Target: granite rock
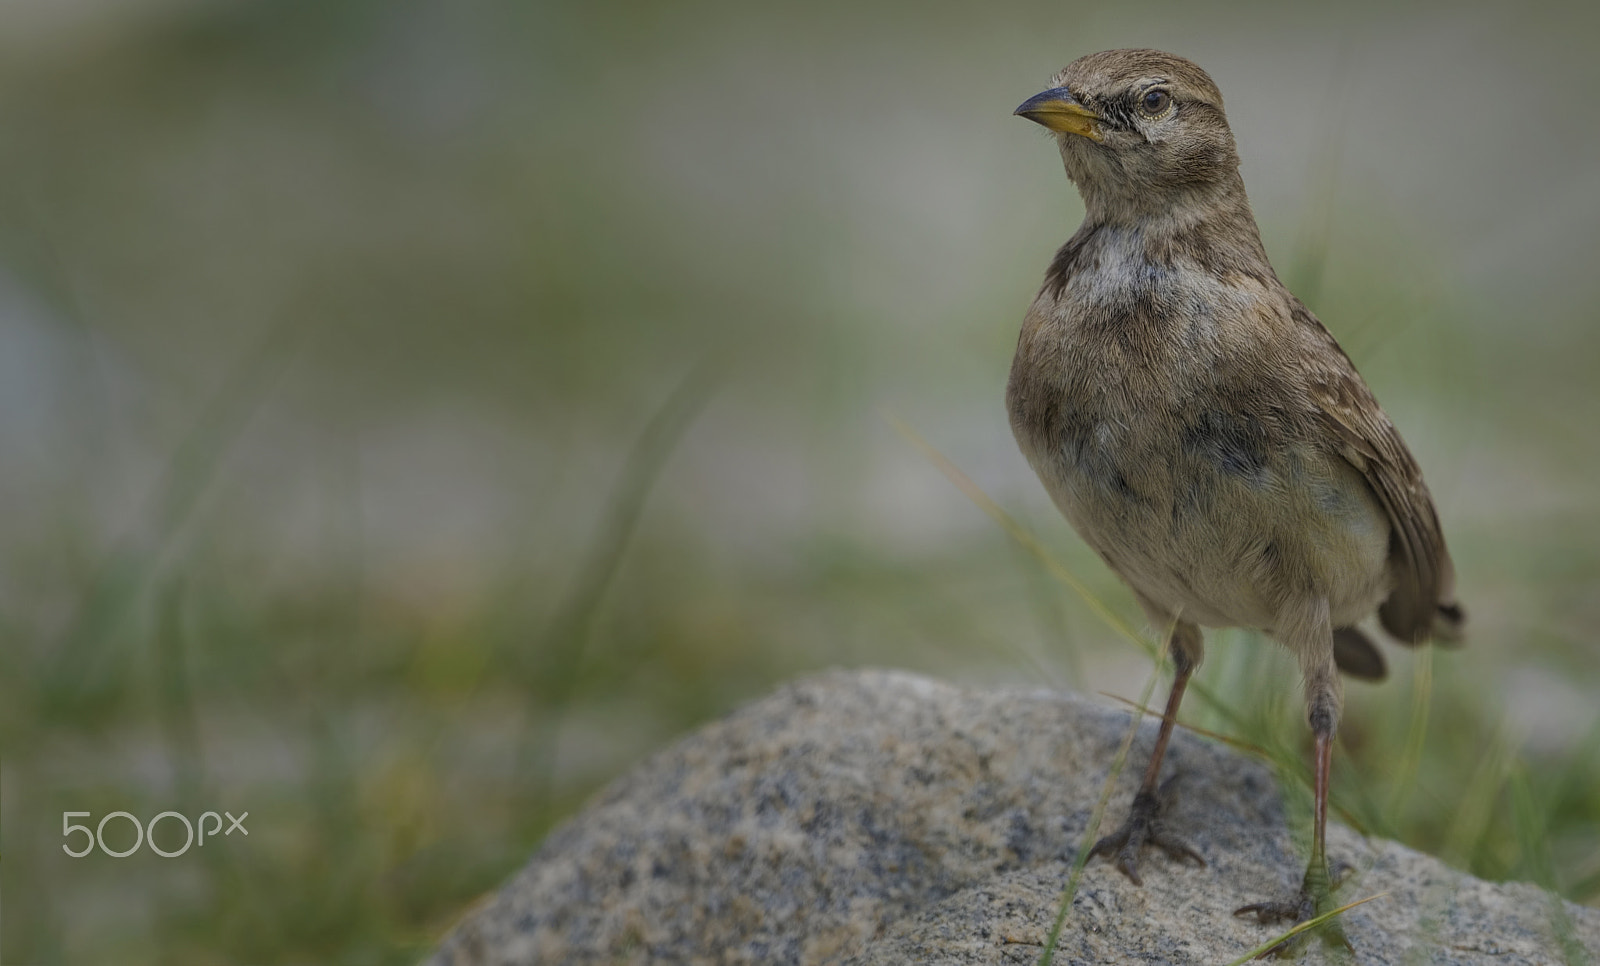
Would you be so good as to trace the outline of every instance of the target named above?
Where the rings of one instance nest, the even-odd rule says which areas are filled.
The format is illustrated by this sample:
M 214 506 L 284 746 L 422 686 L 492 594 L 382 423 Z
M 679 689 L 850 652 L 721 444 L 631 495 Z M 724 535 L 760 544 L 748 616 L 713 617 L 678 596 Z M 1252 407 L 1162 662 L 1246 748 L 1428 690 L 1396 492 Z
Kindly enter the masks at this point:
M 807 678 L 702 729 L 624 775 L 548 839 L 522 871 L 457 926 L 430 960 L 437 966 L 596 963 L 993 964 L 1037 962 L 1081 840 L 1132 716 L 1073 696 L 1041 690 L 968 690 L 902 672 L 864 671 Z M 1098 859 L 1086 867 L 1060 936 L 1056 963 L 1227 963 L 1272 936 L 1272 930 L 1232 916 L 1233 907 L 1292 892 L 1302 868 L 1272 776 L 1264 767 L 1212 742 L 1179 732 L 1166 765 L 1182 791 L 1169 817 L 1207 861 L 1205 869 L 1147 852 L 1141 888 Z M 1346 914 L 1346 931 L 1362 964 L 1548 964 L 1600 959 L 1600 911 L 1561 902 L 1530 885 L 1484 883 L 1396 843 L 1367 839 L 1339 825 L 1330 828 L 1330 853 L 1355 871 L 1339 898 L 1389 893 Z M 1121 821 L 1156 729 L 1146 719 L 1110 802 L 1106 825 Z M 1336 961 L 1313 942 L 1301 962 Z

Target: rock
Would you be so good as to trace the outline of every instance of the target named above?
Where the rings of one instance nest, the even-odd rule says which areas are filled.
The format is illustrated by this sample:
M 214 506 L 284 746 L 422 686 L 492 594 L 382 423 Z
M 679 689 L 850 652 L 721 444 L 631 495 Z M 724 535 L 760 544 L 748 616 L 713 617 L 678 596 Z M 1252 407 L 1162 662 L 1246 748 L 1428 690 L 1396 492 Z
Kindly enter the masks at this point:
M 794 683 L 683 740 L 616 781 L 581 814 L 551 834 L 526 868 L 454 930 L 430 961 L 437 966 L 606 963 L 1000 964 L 1038 961 L 1077 850 L 1131 716 L 1044 690 L 964 690 L 904 672 L 832 673 Z M 1141 889 L 1100 859 L 1086 867 L 1061 933 L 1056 963 L 1227 963 L 1271 937 L 1274 931 L 1230 915 L 1241 904 L 1291 893 L 1302 870 L 1270 772 L 1229 750 L 1179 731 L 1166 759 L 1183 791 L 1169 818 L 1209 862 L 1205 869 L 1147 852 Z M 1564 903 L 1529 885 L 1484 883 L 1393 842 L 1365 840 L 1344 827 L 1330 827 L 1331 854 L 1358 870 L 1339 898 L 1389 894 L 1345 914 L 1345 926 L 1360 963 L 1550 964 L 1600 955 L 1600 911 Z M 1156 728 L 1147 718 L 1111 799 L 1105 825 L 1114 827 L 1126 812 Z M 1313 942 L 1302 962 L 1335 960 Z

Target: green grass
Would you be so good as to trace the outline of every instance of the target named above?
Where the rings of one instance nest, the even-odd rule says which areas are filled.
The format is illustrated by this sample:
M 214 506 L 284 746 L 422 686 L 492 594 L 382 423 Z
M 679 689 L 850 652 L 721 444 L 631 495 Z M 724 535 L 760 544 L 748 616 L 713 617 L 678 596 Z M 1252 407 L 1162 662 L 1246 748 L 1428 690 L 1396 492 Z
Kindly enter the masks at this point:
M 1062 891 L 1057 910 L 1038 961 L 1038 966 L 1050 966 L 1064 925 L 1070 912 L 1079 882 L 1090 856 L 1090 851 L 1098 840 L 1108 803 L 1123 769 L 1143 716 L 1143 709 L 1149 702 L 1156 685 L 1161 679 L 1164 662 L 1159 659 L 1140 695 L 1137 709 L 1131 719 L 1085 829 L 1071 868 L 1068 880 Z
M 1021 558 L 988 541 L 911 567 L 863 549 L 812 557 L 800 575 L 742 580 L 736 593 L 694 568 L 643 566 L 671 551 L 636 533 L 652 480 L 704 394 L 694 378 L 665 405 L 623 466 L 579 577 L 541 609 L 510 593 L 444 615 L 364 589 L 356 572 L 330 584 L 267 587 L 202 544 L 145 575 L 102 628 L 109 672 L 92 688 L 63 684 L 60 661 L 48 647 L 8 651 L 6 756 L 8 949 L 17 961 L 77 963 L 99 960 L 116 948 L 119 962 L 413 962 L 477 899 L 519 867 L 549 828 L 628 761 L 796 672 L 836 663 L 917 663 L 920 643 L 956 611 L 982 624 L 980 604 L 1026 609 L 1032 568 L 1057 579 L 1066 570 L 1037 544 Z M 1471 652 L 1397 652 L 1395 681 L 1354 694 L 1333 794 L 1336 815 L 1442 855 L 1461 869 L 1493 878 L 1529 879 L 1578 901 L 1593 901 L 1593 810 L 1600 801 L 1600 763 L 1589 740 L 1559 758 L 1523 756 L 1486 699 L 1487 681 L 1467 675 Z M 1216 634 L 1184 715 L 1264 751 L 1282 776 L 1292 810 L 1308 818 L 1306 751 L 1293 667 L 1268 641 Z M 51 834 L 18 837 L 18 828 L 54 829 L 61 810 L 126 810 L 145 817 L 166 810 L 249 809 L 253 836 L 181 860 L 64 858 Z M 1137 641 L 1113 583 L 1080 588 L 1112 633 L 1071 660 L 1095 667 L 1106 649 Z M 837 630 L 856 621 L 876 632 L 898 626 L 899 641 L 864 654 Z M 85 602 L 104 608 L 104 567 L 82 566 Z M 791 626 L 792 619 L 822 611 L 834 624 Z M 814 636 L 824 647 L 800 652 L 788 642 Z M 146 775 L 128 767 L 131 760 L 160 763 Z M 1016 662 L 1016 653 L 973 656 Z

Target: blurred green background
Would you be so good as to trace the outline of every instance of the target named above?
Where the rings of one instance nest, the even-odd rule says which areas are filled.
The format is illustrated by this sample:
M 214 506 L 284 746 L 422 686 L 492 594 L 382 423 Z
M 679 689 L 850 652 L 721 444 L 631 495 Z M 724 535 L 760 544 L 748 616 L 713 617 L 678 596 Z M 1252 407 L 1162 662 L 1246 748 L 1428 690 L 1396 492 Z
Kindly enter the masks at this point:
M 0 6 L 0 780 L 4 963 L 412 963 L 601 784 L 677 736 L 796 674 L 829 666 L 896 665 L 973 683 L 1023 682 L 1133 696 L 1150 668 L 886 425 L 888 409 L 940 447 L 1132 623 L 1138 610 L 1054 513 L 1011 441 L 1001 395 L 1017 328 L 1051 255 L 1082 214 L 1047 136 L 1009 112 L 1073 57 L 1108 46 L 1162 46 L 1198 60 L 1224 89 L 1256 212 L 1278 270 L 1341 339 L 1423 462 L 1453 546 L 1472 623 L 1468 648 L 1432 656 L 1390 648 L 1391 682 L 1351 686 L 1335 798 L 1347 818 L 1489 877 L 1535 880 L 1579 902 L 1600 903 L 1600 446 L 1600 162 L 1600 118 L 1591 77 L 1600 41 L 1594 7 L 1203 4 L 514 3 L 471 0 L 13 0 Z M 1235 702 L 1228 714 L 1191 701 L 1185 719 L 1267 744 L 1287 770 L 1305 746 L 1293 666 L 1255 634 L 1213 633 L 1203 678 Z M 166 810 L 249 812 L 248 829 L 173 858 L 62 854 L 61 812 L 125 810 L 145 820 Z

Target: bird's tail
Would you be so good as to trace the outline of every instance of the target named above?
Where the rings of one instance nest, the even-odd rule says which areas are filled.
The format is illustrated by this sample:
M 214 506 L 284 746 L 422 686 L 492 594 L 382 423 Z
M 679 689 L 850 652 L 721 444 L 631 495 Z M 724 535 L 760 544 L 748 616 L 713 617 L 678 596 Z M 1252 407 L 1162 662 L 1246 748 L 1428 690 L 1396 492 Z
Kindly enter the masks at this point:
M 1464 639 L 1464 629 L 1466 621 L 1466 614 L 1459 603 L 1452 599 L 1441 603 L 1437 606 L 1432 627 L 1431 636 L 1433 643 L 1448 646 L 1459 646 Z

